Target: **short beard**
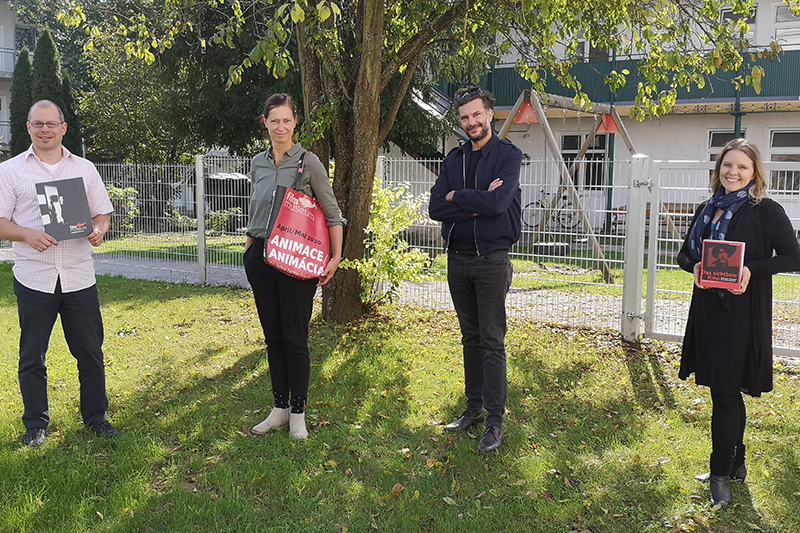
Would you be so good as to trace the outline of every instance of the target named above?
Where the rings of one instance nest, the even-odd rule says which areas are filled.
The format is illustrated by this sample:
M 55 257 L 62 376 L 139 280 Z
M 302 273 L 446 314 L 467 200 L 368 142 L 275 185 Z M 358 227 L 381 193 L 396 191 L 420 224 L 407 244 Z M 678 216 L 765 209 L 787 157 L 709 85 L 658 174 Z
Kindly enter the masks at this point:
M 476 142 L 478 142 L 487 137 L 489 133 L 489 129 L 485 127 L 482 126 L 480 131 L 481 132 L 476 135 L 478 136 L 473 136 L 469 134 L 468 135 L 471 141 Z

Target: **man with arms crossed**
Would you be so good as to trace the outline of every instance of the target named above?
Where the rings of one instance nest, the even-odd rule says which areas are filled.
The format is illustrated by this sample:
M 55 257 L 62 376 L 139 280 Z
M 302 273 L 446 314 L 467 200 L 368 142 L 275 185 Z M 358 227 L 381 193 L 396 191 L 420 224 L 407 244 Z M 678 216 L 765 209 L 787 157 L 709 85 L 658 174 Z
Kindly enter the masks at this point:
M 26 430 L 24 444 L 32 446 L 42 446 L 50 422 L 47 391 L 46 353 L 56 317 L 60 315 L 64 334 L 71 353 L 77 360 L 79 374 L 81 415 L 88 428 L 100 437 L 118 437 L 119 433 L 107 420 L 108 402 L 106 393 L 102 345 L 104 335 L 92 258 L 92 247 L 101 245 L 108 229 L 113 208 L 101 178 L 92 163 L 69 152 L 61 144 L 67 129 L 61 110 L 52 102 L 43 100 L 34 104 L 29 111 L 27 127 L 32 143 L 28 150 L 0 165 L 0 237 L 13 242 L 15 255 L 14 282 L 20 325 L 19 378 L 24 407 L 23 420 Z M 87 237 L 59 242 L 44 231 L 35 184 L 78 177 L 83 178 L 94 229 Z
M 479 452 L 495 450 L 501 445 L 507 392 L 505 341 L 506 325 L 505 299 L 512 280 L 512 267 L 509 257 L 509 249 L 520 237 L 521 192 L 519 186 L 522 152 L 510 142 L 499 138 L 491 130 L 495 100 L 492 94 L 477 87 L 466 87 L 456 93 L 455 104 L 462 127 L 471 141 L 451 151 L 444 160 L 439 176 L 431 191 L 429 212 L 432 219 L 442 221 L 442 231 L 448 254 L 448 285 L 461 328 L 464 364 L 466 408 L 460 418 L 444 427 L 445 431 L 458 432 L 483 422 L 486 408 L 486 429 L 478 447 Z

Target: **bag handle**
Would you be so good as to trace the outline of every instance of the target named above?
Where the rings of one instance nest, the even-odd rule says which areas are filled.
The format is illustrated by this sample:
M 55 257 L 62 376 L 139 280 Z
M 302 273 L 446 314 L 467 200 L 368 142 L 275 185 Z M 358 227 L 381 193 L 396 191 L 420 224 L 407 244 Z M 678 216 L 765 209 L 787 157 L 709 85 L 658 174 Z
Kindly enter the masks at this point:
M 294 184 L 293 189 L 297 190 L 301 183 L 305 165 L 306 158 L 308 155 L 309 151 L 305 151 L 300 162 L 296 179 Z

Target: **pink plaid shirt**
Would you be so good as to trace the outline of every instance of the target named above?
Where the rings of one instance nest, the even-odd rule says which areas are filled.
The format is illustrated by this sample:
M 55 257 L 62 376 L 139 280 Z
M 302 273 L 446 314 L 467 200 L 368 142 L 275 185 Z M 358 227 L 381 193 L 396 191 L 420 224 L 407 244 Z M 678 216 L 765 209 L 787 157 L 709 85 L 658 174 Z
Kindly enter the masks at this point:
M 34 153 L 32 145 L 27 151 L 5 162 L 0 165 L 0 216 L 22 227 L 43 231 L 44 227 L 38 202 L 35 184 L 45 182 L 79 177 L 83 178 L 91 216 L 113 213 L 113 207 L 99 173 L 91 162 L 70 153 L 67 149 L 62 147 L 63 156 L 55 174 L 51 173 Z M 90 287 L 96 283 L 92 257 L 93 247 L 86 238 L 62 241 L 56 246 L 51 246 L 43 252 L 38 252 L 25 242 L 14 242 L 15 261 L 13 272 L 17 281 L 30 289 L 53 294 L 60 276 L 62 292 L 73 292 Z

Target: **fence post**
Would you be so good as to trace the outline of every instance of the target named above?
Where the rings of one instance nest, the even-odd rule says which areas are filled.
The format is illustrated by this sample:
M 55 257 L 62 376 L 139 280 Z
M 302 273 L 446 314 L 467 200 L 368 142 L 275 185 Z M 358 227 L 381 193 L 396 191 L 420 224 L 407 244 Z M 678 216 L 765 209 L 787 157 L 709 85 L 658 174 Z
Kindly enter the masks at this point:
M 622 336 L 626 341 L 638 342 L 641 334 L 642 310 L 642 294 L 645 242 L 645 233 L 648 195 L 651 184 L 651 161 L 648 156 L 641 154 L 633 155 L 631 178 L 629 185 L 629 195 L 625 225 L 626 236 L 624 258 L 623 287 L 621 329 Z
M 204 155 L 197 155 L 195 163 L 196 195 L 195 205 L 196 207 L 195 212 L 197 219 L 197 258 L 199 270 L 199 282 L 202 286 L 206 284 L 206 252 L 205 229 L 205 210 L 204 173 Z

